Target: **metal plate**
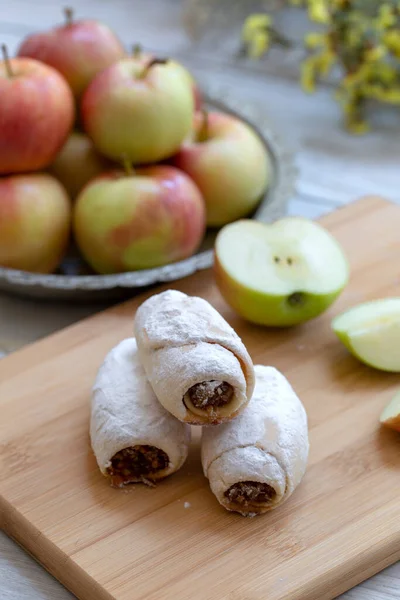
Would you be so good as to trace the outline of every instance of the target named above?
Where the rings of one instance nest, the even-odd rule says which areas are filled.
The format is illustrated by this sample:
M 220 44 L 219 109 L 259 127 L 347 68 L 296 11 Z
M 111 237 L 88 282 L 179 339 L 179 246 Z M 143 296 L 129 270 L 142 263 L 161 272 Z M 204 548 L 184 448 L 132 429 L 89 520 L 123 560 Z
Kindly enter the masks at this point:
M 19 270 L 0 268 L 0 290 L 10 292 L 29 297 L 64 300 L 82 302 L 98 300 L 102 301 L 119 299 L 143 288 L 157 283 L 173 281 L 210 267 L 213 261 L 212 247 L 217 231 L 209 231 L 198 253 L 187 259 L 161 267 L 132 272 L 109 275 L 96 275 L 36 274 Z M 208 107 L 235 115 L 250 124 L 259 134 L 267 148 L 272 166 L 272 176 L 269 188 L 254 214 L 253 218 L 265 222 L 273 221 L 285 214 L 288 201 L 293 194 L 296 171 L 292 154 L 286 150 L 264 111 L 257 105 L 232 98 L 232 90 L 228 88 L 218 88 L 210 86 L 202 92 Z

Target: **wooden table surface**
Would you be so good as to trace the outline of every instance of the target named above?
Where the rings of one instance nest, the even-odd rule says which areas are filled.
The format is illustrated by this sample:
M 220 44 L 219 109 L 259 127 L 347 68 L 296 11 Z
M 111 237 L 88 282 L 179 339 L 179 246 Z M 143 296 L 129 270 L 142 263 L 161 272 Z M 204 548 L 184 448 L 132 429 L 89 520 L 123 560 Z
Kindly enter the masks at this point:
M 296 152 L 299 171 L 297 191 L 289 206 L 289 213 L 315 218 L 365 194 L 373 193 L 383 195 L 400 204 L 400 118 L 394 111 L 382 111 L 374 115 L 374 131 L 362 138 L 351 137 L 340 128 L 340 111 L 331 97 L 332 90 L 326 87 L 313 96 L 303 95 L 296 79 L 295 57 L 273 55 L 266 65 L 241 65 L 231 57 L 230 47 L 217 55 L 211 46 L 194 47 L 183 32 L 181 22 L 182 0 L 76 0 L 70 3 L 78 15 L 103 19 L 116 29 L 127 44 L 141 42 L 145 47 L 185 60 L 201 82 L 215 82 L 234 89 L 238 96 L 259 103 L 272 118 L 287 145 Z M 12 351 L 103 308 L 100 304 L 79 306 L 36 302 L 0 295 L 0 354 Z M 0 599 L 5 600 L 71 600 L 75 598 L 11 540 L 0 532 Z M 7 43 L 11 52 L 15 51 L 21 38 L 31 31 L 48 27 L 60 20 L 60 12 L 65 3 L 61 0 L 14 0 L 10 3 L 0 2 L 0 23 L 1 41 Z M 398 563 L 340 597 L 344 600 L 400 600 L 400 567 Z M 292 21 L 287 25 L 296 31 L 298 22 Z

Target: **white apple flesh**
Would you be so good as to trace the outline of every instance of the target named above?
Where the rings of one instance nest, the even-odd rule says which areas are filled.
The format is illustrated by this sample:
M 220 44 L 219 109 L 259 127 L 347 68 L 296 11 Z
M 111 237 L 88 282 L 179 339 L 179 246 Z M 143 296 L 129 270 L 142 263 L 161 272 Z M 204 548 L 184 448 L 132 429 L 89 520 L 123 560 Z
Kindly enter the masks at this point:
M 389 403 L 385 408 L 381 414 L 380 419 L 381 424 L 388 428 L 393 429 L 398 432 L 400 432 L 400 392 L 398 392 Z
M 270 326 L 288 326 L 297 324 L 315 317 L 327 309 L 342 291 L 348 281 L 349 271 L 347 260 L 339 244 L 323 227 L 309 220 L 298 218 L 285 218 L 270 225 L 260 223 L 253 220 L 242 220 L 226 226 L 218 234 L 215 247 L 215 272 L 217 284 L 223 296 L 235 311 L 248 320 L 255 323 Z
M 332 328 L 339 338 L 352 354 L 368 365 L 381 370 L 392 372 L 400 372 L 400 298 L 388 298 L 360 304 L 343 313 L 335 318 L 332 323 Z

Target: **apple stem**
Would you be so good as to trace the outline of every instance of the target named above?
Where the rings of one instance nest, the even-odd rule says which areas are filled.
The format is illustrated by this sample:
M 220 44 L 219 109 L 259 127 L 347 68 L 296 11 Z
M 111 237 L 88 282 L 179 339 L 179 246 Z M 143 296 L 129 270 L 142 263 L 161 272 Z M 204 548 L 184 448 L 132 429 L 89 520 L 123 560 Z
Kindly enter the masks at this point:
M 141 44 L 137 43 L 132 46 L 132 57 L 137 58 L 142 54 L 142 48 Z
M 71 7 L 67 7 L 64 9 L 64 13 L 66 21 L 67 26 L 70 26 L 73 22 L 73 10 Z
M 139 78 L 144 79 L 147 75 L 149 71 L 153 66 L 158 65 L 163 65 L 167 64 L 168 60 L 169 59 L 164 59 L 154 58 L 145 66 Z
M 2 54 L 5 65 L 6 70 L 8 78 L 12 78 L 14 74 L 12 68 L 10 58 L 9 58 L 7 46 L 4 44 L 2 44 L 1 47 Z
M 306 299 L 306 296 L 304 292 L 298 291 L 297 291 L 288 296 L 287 301 L 290 306 L 297 307 L 301 306 L 305 303 Z
M 127 155 L 123 154 L 122 159 L 123 167 L 127 176 L 133 176 L 135 173 L 131 160 L 129 159 Z
M 203 142 L 207 140 L 208 138 L 208 111 L 204 109 L 200 112 L 202 112 L 202 121 L 200 129 L 197 137 L 199 142 Z

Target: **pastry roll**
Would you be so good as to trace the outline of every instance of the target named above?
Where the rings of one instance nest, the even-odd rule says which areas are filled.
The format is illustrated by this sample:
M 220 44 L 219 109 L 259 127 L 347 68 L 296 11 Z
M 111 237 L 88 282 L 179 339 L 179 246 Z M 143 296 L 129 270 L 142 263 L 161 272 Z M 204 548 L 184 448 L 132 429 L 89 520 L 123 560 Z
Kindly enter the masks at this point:
M 98 372 L 92 392 L 90 435 L 93 450 L 101 472 L 111 480 L 112 485 L 119 487 L 135 482 L 150 482 L 161 479 L 177 471 L 183 464 L 187 456 L 190 439 L 190 426 L 178 421 L 160 405 L 147 379 L 140 363 L 135 338 L 129 338 L 124 340 L 109 352 Z
M 140 306 L 135 316 L 135 331 L 140 357 L 148 378 L 161 404 L 172 414 L 181 421 L 196 425 L 216 424 L 232 419 L 247 405 L 254 388 L 254 369 L 249 355 L 239 337 L 218 312 L 206 301 L 200 298 L 188 296 L 178 291 L 170 290 L 151 297 Z
M 217 428 L 207 428 L 202 431 L 202 463 L 204 472 L 209 481 L 212 492 L 226 509 L 238 512 L 245 516 L 254 516 L 275 508 L 282 504 L 292 493 L 300 482 L 305 472 L 309 449 L 306 411 L 302 404 L 286 379 L 279 371 L 272 367 L 255 366 L 256 381 L 255 392 L 246 410 L 234 421 L 224 424 Z

